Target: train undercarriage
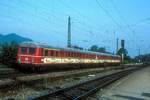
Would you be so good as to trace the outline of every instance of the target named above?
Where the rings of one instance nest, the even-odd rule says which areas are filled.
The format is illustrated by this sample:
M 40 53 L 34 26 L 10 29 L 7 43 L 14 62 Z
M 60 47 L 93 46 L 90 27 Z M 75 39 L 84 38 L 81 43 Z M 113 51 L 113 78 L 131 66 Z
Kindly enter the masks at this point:
M 79 69 L 94 68 L 102 67 L 105 68 L 109 66 L 116 66 L 121 64 L 119 63 L 96 63 L 92 64 L 94 63 L 90 63 L 84 64 L 86 63 L 79 63 L 81 64 L 77 63 L 79 64 L 17 64 L 17 69 L 21 70 L 21 71 L 29 73 L 27 72 L 46 72 L 50 71 L 48 72 L 57 71 L 61 71 L 68 70 Z

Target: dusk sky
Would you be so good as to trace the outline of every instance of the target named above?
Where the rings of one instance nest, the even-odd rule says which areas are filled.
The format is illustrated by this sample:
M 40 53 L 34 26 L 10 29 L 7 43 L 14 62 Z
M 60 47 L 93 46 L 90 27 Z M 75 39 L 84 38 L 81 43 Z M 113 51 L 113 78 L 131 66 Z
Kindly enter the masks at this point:
M 125 46 L 129 53 L 129 55 L 133 57 L 139 54 L 139 50 L 140 48 L 141 54 L 150 53 L 150 0 L 0 0 L 0 34 L 16 33 L 19 35 L 29 38 L 37 42 L 45 43 L 53 46 L 66 47 L 67 43 L 67 20 L 69 15 L 71 18 L 72 30 L 72 44 L 80 46 L 88 49 L 91 45 L 97 45 L 101 47 L 106 47 L 107 51 L 116 52 L 116 40 L 117 38 L 125 40 Z

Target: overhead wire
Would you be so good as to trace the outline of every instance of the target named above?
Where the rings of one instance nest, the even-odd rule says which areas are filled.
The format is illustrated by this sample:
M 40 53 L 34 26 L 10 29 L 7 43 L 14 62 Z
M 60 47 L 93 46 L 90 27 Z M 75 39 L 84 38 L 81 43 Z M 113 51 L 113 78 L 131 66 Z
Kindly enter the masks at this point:
M 0 6 L 3 7 L 3 8 L 6 7 L 6 8 L 11 7 L 13 11 L 14 11 L 18 13 L 18 12 L 23 14 L 27 14 L 31 16 L 37 18 L 44 21 L 45 22 L 49 24 L 49 20 L 47 18 L 44 18 L 43 16 L 36 16 L 35 14 L 31 13 L 24 10 L 22 8 L 21 9 L 17 9 L 17 7 L 14 4 L 11 3 L 11 4 L 7 5 L 7 4 L 4 4 L 5 3 L 1 4 Z M 10 16 L 9 14 L 7 17 L 11 19 L 12 18 L 16 20 L 21 20 L 19 22 L 27 22 L 23 20 L 22 18 L 19 18 L 19 16 L 17 16 L 15 17 L 15 15 L 12 16 L 12 15 Z M 52 31 L 56 33 L 61 33 L 53 29 L 50 29 Z M 43 27 L 42 28 L 44 28 L 44 29 L 47 28 L 47 30 L 49 30 L 49 28 L 48 27 L 45 27 L 42 25 Z M 65 36 L 61 34 L 60 35 Z M 27 23 L 29 25 L 29 23 Z M 62 26 L 62 25 L 61 25 Z M 39 26 L 38 27 L 39 27 Z M 41 27 L 41 26 L 40 26 Z
M 113 0 L 110 0 L 110 2 L 112 5 L 112 6 L 118 15 L 119 17 L 122 21 L 122 22 L 128 29 L 132 34 L 134 34 L 133 31 L 130 26 L 127 22 L 125 18 L 124 19 L 124 15 L 123 17 L 122 15 L 118 8 L 114 2 Z
M 92 28 L 95 28 L 100 29 L 96 26 L 94 25 L 90 26 L 92 25 L 88 24 L 93 22 L 91 21 L 92 19 L 87 16 L 86 16 L 82 13 L 68 4 L 63 1 L 64 0 L 59 0 L 59 4 L 60 3 L 63 5 L 65 5 L 63 6 L 69 9 L 71 9 L 75 12 L 76 12 L 77 15 L 80 16 L 80 19 L 84 18 L 83 19 L 83 20 L 79 22 L 85 23 L 83 24 Z M 86 23 L 82 21 L 85 20 L 89 22 L 89 23 Z M 76 19 L 77 19 L 77 18 L 76 17 Z M 78 21 L 79 21 L 79 20 L 78 19 Z
M 113 22 L 114 23 L 120 28 L 120 31 L 121 29 L 124 33 L 124 31 L 120 25 L 109 12 L 107 9 L 106 10 L 104 6 L 103 8 L 102 2 L 99 0 L 95 0 L 97 4 L 105 13 Z
M 110 0 L 112 5 L 113 5 L 113 7 L 118 14 L 123 23 L 124 23 L 132 34 L 134 34 L 133 30 L 127 22 L 127 21 L 124 17 L 124 15 L 123 17 L 119 10 L 115 4 L 113 0 Z
M 45 11 L 49 10 L 45 7 L 43 8 L 46 9 Z M 26 4 L 30 5 L 32 4 L 30 4 L 26 2 Z M 42 3 L 41 4 L 40 2 L 41 6 L 43 6 Z M 55 18 L 56 18 L 56 17 L 55 16 Z M 63 24 L 63 26 L 64 26 L 64 25 Z M 62 27 L 61 26 L 61 28 L 62 28 Z
M 61 4 L 68 8 L 69 9 L 70 9 L 77 13 L 77 15 L 78 15 L 82 18 L 80 19 L 84 18 L 83 19 L 88 21 L 89 23 L 87 23 L 89 24 L 85 23 L 85 21 L 81 20 L 83 21 L 76 19 L 78 18 L 72 19 L 76 21 L 74 22 L 77 23 L 81 25 L 79 26 L 78 27 L 76 23 L 76 26 L 75 27 L 82 30 L 83 32 L 83 30 L 87 33 L 91 35 L 87 36 L 89 35 L 84 35 L 89 38 L 91 39 L 89 40 L 92 40 L 91 37 L 92 36 L 96 36 L 95 33 L 101 33 L 101 32 L 100 30 L 99 32 L 100 28 L 96 27 L 100 25 L 95 26 L 95 24 L 93 25 L 89 25 L 90 22 L 91 24 L 91 21 L 92 19 L 86 16 L 83 16 L 85 15 L 81 13 L 77 10 L 71 6 L 65 3 L 61 0 L 58 1 L 62 3 Z M 86 27 L 84 28 L 78 28 L 80 27 Z M 96 37 L 92 38 L 94 39 Z

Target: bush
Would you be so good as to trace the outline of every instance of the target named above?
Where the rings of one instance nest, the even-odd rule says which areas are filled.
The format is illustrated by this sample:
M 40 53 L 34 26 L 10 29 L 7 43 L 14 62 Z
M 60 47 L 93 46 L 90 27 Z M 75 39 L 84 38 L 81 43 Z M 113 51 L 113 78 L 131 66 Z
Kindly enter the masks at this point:
M 16 59 L 18 51 L 18 44 L 14 42 L 10 42 L 12 43 L 6 43 L 1 45 L 1 50 L 0 51 L 1 51 L 0 55 L 0 59 L 1 63 L 5 64 L 9 66 L 11 66 L 15 64 L 16 64 Z

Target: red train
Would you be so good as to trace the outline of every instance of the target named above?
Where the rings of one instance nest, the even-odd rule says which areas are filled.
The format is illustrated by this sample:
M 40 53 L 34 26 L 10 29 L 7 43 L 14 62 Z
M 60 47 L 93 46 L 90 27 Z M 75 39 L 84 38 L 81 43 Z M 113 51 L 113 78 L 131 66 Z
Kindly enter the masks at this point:
M 17 61 L 19 64 L 20 69 L 26 70 L 25 69 L 33 71 L 37 71 L 54 70 L 59 70 L 59 69 L 63 70 L 75 68 L 83 68 L 96 67 L 100 67 L 100 65 L 117 65 L 119 64 L 121 59 L 120 56 L 103 53 L 94 52 L 82 50 L 78 50 L 70 48 L 59 48 L 53 47 L 46 45 L 41 44 L 32 42 L 25 42 L 20 45 L 18 49 Z

